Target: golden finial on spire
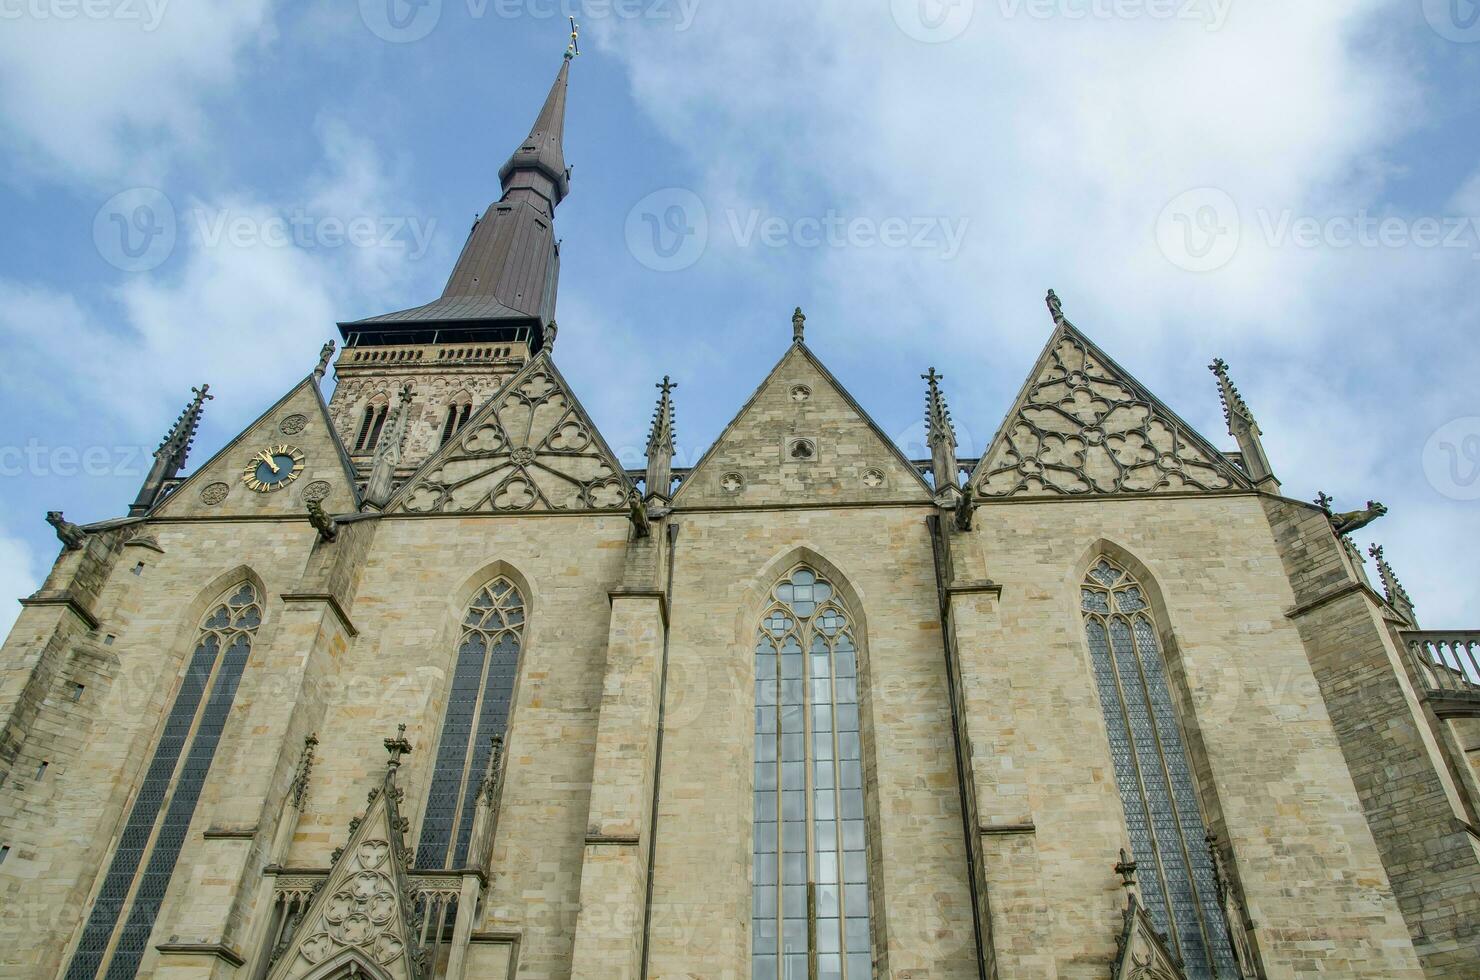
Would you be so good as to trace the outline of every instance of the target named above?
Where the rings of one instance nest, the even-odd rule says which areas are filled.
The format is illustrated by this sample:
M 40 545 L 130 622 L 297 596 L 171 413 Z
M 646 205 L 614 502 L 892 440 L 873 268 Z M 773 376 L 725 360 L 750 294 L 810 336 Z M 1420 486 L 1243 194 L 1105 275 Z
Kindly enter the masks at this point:
M 571 28 L 570 37 L 570 42 L 565 56 L 568 61 L 580 55 L 579 44 L 579 26 L 574 16 L 570 16 L 570 23 Z

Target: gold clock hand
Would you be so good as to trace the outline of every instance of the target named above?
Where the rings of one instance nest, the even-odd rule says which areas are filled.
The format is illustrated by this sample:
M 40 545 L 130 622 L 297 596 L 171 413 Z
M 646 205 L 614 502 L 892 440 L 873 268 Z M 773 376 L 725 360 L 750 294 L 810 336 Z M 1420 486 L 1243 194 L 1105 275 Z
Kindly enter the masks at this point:
M 280 470 L 271 454 L 264 450 L 258 454 L 257 458 L 269 466 L 273 474 L 277 474 Z

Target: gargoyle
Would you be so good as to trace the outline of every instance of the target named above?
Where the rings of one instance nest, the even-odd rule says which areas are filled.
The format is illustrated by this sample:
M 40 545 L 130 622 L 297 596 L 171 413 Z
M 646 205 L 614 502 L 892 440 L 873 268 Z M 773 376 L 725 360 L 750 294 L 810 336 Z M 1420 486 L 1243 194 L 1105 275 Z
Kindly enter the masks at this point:
M 637 491 L 633 490 L 628 497 L 628 503 L 629 519 L 633 525 L 635 538 L 644 539 L 651 535 L 651 520 L 645 504 Z
M 338 526 L 334 518 L 323 509 L 321 503 L 317 500 L 308 502 L 306 506 L 310 522 L 318 532 L 321 540 L 327 543 L 337 540 Z
M 974 494 L 969 486 L 960 493 L 954 512 L 954 525 L 957 531 L 963 533 L 971 531 L 974 513 L 976 509 L 976 503 Z
M 1368 500 L 1366 510 L 1329 515 L 1332 526 L 1338 536 L 1348 535 L 1367 526 L 1387 514 L 1388 508 L 1383 503 Z
M 84 546 L 88 534 L 79 526 L 65 520 L 62 512 L 58 511 L 47 512 L 46 520 L 55 530 L 66 551 L 76 550 Z

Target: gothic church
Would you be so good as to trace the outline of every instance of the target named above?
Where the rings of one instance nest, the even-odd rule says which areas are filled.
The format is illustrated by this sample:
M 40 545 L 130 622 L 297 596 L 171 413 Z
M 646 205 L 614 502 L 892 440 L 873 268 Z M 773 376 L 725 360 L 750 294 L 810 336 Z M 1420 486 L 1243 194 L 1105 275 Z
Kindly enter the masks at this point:
M 940 375 L 924 379 L 930 460 L 907 459 L 807 346 L 801 310 L 775 367 L 693 468 L 674 467 L 675 385 L 663 380 L 642 471 L 622 467 L 556 363 L 557 207 L 572 188 L 562 151 L 569 55 L 531 132 L 500 171 L 502 194 L 473 228 L 441 297 L 416 308 L 340 325 L 343 347 L 192 473 L 183 469 L 209 395 L 202 387 L 167 436 L 128 515 L 83 526 L 52 513 L 61 551 L 0 652 L 0 975 L 64 980 L 608 980 L 637 977 L 730 980 L 1480 977 L 1480 632 L 1428 632 L 1380 551 L 1370 566 L 1351 536 L 1385 511 L 1379 503 L 1350 513 L 1284 496 L 1253 414 L 1220 361 L 1213 368 L 1235 450 L 1201 436 L 1071 323 L 1051 293 L 1047 343 L 982 459 L 960 460 Z

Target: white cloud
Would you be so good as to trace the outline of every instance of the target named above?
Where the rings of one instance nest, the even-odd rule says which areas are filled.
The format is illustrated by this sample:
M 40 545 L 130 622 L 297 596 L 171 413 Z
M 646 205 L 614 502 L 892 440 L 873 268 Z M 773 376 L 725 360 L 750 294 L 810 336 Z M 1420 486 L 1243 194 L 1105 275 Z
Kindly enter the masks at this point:
M 139 0 L 130 3 L 68 4 L 44 0 L 4 3 L 0 29 L 0 127 L 11 139 L 14 163 L 36 176 L 157 181 L 176 149 L 204 149 L 201 136 L 206 129 L 205 101 L 235 83 L 242 51 L 272 39 L 271 0 Z M 85 10 L 96 10 L 107 16 L 87 16 Z
M 121 319 L 52 288 L 0 280 L 0 337 L 11 367 L 4 384 L 12 395 L 34 399 L 52 415 L 77 414 L 79 405 L 103 409 L 141 439 L 157 438 L 189 395 L 188 385 L 208 380 L 217 396 L 207 419 L 245 422 L 270 399 L 309 372 L 322 342 L 334 335 L 334 323 L 370 299 L 387 297 L 413 268 L 406 244 L 381 244 L 390 225 L 407 216 L 369 145 L 349 138 L 343 127 L 331 122 L 321 126 L 328 164 L 323 172 L 308 177 L 298 200 L 268 203 L 244 195 L 174 203 L 180 231 L 176 252 L 156 271 L 131 278 L 112 296 Z M 357 219 L 369 219 L 364 247 L 351 243 L 349 229 Z M 411 232 L 402 229 L 396 241 L 411 242 Z
M 1390 555 L 1421 554 L 1406 573 L 1410 590 L 1441 620 L 1462 621 L 1480 593 L 1453 581 L 1477 581 L 1456 531 L 1480 526 L 1475 507 L 1442 499 L 1424 480 L 1419 452 L 1434 427 L 1465 412 L 1465 392 L 1431 382 L 1436 359 L 1453 379 L 1474 375 L 1480 359 L 1464 335 L 1477 310 L 1471 252 L 1417 247 L 1301 247 L 1265 232 L 1287 218 L 1423 217 L 1391 207 L 1384 198 L 1402 139 L 1428 112 L 1418 78 L 1393 47 L 1371 43 L 1390 11 L 1377 1 L 1235 4 L 1218 30 L 1201 21 L 1039 19 L 1027 13 L 1043 5 L 976 0 L 974 21 L 961 39 L 943 44 L 916 43 L 890 17 L 911 4 L 777 3 L 704 6 L 686 33 L 660 23 L 602 21 L 592 28 L 599 44 L 626 63 L 636 99 L 674 145 L 689 152 L 712 223 L 709 263 L 782 300 L 801 278 L 826 299 L 851 340 L 921 364 L 949 357 L 957 366 L 948 383 L 957 419 L 990 434 L 1048 332 L 1043 289 L 1057 287 L 1071 318 L 1167 400 L 1227 446 L 1205 366 L 1214 353 L 1227 355 L 1268 434 L 1272 457 L 1292 497 L 1329 489 L 1346 508 L 1380 496 L 1395 514 L 1375 530 L 1411 533 L 1413 548 L 1392 546 Z M 753 208 L 794 221 L 832 207 L 860 217 L 949 217 L 970 222 L 965 249 L 953 262 L 930 250 L 821 247 L 784 269 L 761 249 L 736 247 L 725 229 L 725 210 Z M 1232 199 L 1242 237 L 1228 264 L 1204 274 L 1178 267 L 1158 246 L 1158 217 L 1179 194 L 1213 188 Z M 1480 176 L 1464 187 L 1437 191 L 1431 216 L 1480 212 Z
M 30 549 L 24 542 L 0 532 L 0 640 L 7 636 L 21 609 L 15 600 L 33 593 L 39 586 L 41 577 L 36 568 Z

